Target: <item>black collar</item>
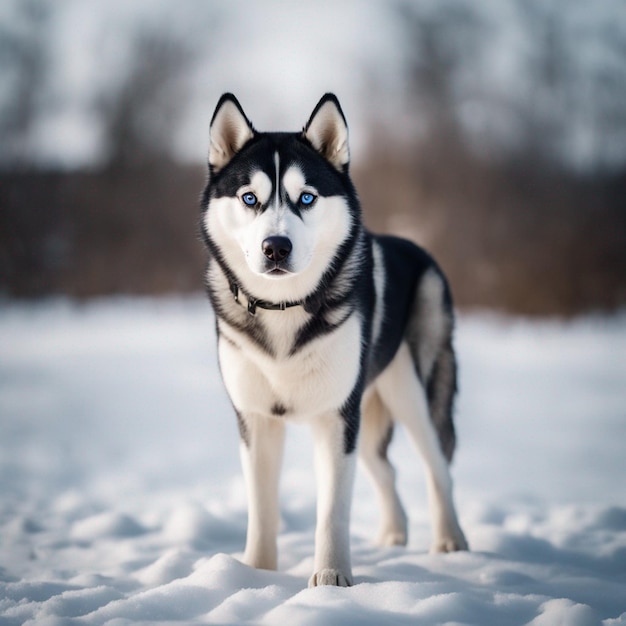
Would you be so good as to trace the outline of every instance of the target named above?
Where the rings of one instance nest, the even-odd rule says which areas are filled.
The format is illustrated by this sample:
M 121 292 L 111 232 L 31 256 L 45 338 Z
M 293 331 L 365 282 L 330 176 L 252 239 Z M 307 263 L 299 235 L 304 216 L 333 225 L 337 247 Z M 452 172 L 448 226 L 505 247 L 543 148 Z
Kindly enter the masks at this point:
M 240 288 L 238 284 L 233 281 L 229 281 L 230 289 L 234 297 L 235 302 L 244 306 L 239 299 L 239 294 L 241 290 L 247 298 L 247 310 L 250 315 L 255 316 L 257 307 L 267 310 L 279 310 L 283 311 L 289 308 L 299 306 L 304 306 L 304 302 L 287 302 L 273 303 L 252 297 L 246 294 Z

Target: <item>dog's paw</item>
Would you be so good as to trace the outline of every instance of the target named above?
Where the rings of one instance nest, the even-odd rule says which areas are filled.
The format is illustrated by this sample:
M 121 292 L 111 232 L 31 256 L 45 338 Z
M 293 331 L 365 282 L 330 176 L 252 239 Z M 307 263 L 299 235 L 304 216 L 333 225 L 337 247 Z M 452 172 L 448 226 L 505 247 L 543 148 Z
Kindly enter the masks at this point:
M 247 549 L 242 560 L 244 564 L 256 569 L 273 570 L 277 570 L 277 550 L 274 548 L 270 548 L 264 547 L 264 549 Z
M 336 569 L 327 568 L 329 569 L 323 569 L 313 574 L 308 583 L 308 588 L 327 585 L 333 586 L 348 587 L 352 585 L 352 581 L 351 577 Z
M 407 542 L 407 535 L 406 531 L 398 530 L 388 530 L 380 533 L 377 539 L 377 544 L 382 547 L 401 546 L 406 546 Z
M 459 551 L 464 551 L 469 549 L 468 544 L 463 534 L 456 534 L 454 537 L 442 537 L 435 541 L 431 548 L 431 553 L 447 553 Z

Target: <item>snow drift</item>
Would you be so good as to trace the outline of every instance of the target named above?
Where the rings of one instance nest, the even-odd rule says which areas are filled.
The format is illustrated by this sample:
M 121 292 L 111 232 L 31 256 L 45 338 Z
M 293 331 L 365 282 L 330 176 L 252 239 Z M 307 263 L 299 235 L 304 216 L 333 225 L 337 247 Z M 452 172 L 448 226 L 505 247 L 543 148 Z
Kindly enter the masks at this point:
M 246 503 L 239 463 L 236 423 L 218 375 L 211 310 L 201 297 L 182 300 L 105 300 L 83 306 L 60 300 L 34 305 L 4 304 L 0 317 L 0 625 L 11 625 L 256 623 L 312 625 L 445 624 L 626 625 L 626 454 L 626 316 L 587 318 L 572 323 L 532 322 L 479 315 L 461 316 L 457 334 L 461 378 L 457 417 L 460 445 L 453 469 L 459 513 L 473 551 L 446 555 L 428 555 L 429 528 L 422 472 L 417 456 L 399 430 L 389 453 L 399 472 L 399 489 L 411 520 L 408 548 L 378 548 L 372 544 L 378 519 L 372 491 L 363 473 L 358 474 L 353 511 L 352 538 L 355 586 L 347 589 L 305 587 L 312 566 L 315 498 L 307 428 L 294 426 L 289 432 L 281 489 L 282 519 L 279 572 L 255 571 L 238 562 L 245 541 Z

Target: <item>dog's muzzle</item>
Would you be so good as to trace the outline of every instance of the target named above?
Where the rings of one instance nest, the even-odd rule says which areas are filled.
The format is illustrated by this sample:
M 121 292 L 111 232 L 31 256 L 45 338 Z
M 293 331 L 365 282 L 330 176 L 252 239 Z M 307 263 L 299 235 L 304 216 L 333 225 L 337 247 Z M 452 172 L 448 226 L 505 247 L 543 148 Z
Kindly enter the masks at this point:
M 290 239 L 284 236 L 270 236 L 263 240 L 262 245 L 262 251 L 267 260 L 266 262 L 267 272 L 271 274 L 282 274 L 288 271 L 287 264 L 287 260 L 292 250 L 292 244 Z

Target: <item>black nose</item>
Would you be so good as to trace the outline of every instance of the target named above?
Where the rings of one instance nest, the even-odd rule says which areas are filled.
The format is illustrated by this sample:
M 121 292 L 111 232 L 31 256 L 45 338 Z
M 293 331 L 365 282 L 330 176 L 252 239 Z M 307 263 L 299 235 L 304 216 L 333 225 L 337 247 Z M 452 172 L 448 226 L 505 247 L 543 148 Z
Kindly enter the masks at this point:
M 290 253 L 292 249 L 292 243 L 287 237 L 281 236 L 272 236 L 265 239 L 262 243 L 262 251 L 267 258 L 277 263 L 283 261 Z

